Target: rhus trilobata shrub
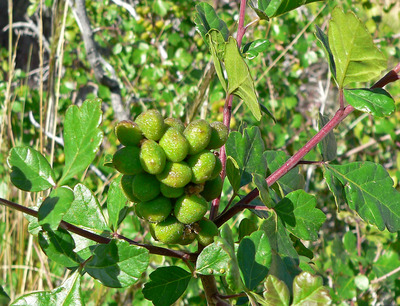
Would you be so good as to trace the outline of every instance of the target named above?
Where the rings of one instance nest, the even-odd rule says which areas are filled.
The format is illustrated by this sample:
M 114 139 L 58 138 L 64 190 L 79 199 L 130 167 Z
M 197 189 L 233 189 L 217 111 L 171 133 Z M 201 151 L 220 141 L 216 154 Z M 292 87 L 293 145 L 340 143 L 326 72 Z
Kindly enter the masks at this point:
M 117 124 L 115 131 L 117 137 L 121 144 L 129 144 L 118 150 L 112 158 L 112 164 L 123 176 L 121 180 L 121 188 L 128 199 L 134 203 L 137 216 L 156 225 L 152 225 L 153 238 L 167 244 L 187 244 L 195 240 L 201 227 L 198 222 L 202 220 L 210 206 L 209 202 L 219 197 L 222 191 L 222 181 L 215 181 L 222 169 L 214 152 L 204 148 L 209 147 L 213 150 L 217 150 L 224 145 L 228 138 L 228 130 L 226 126 L 217 122 L 209 123 L 204 120 L 195 120 L 185 128 L 181 120 L 174 118 L 164 119 L 158 110 L 149 110 L 139 115 L 135 122 L 131 122 L 127 128 L 127 121 L 123 121 Z M 207 237 L 198 242 L 210 244 L 214 240 Z M 207 182 L 214 183 L 214 189 L 210 186 L 204 189 Z M 215 237 L 218 231 L 213 231 Z M 143 168 L 138 169 L 139 163 Z
M 35 69 L 21 79 L 24 73 L 11 67 L 14 50 L 10 50 L 9 60 L 2 61 L 2 70 L 9 68 L 9 78 L 0 78 L 0 96 L 6 101 L 0 112 L 0 175 L 9 166 L 9 180 L 0 181 L 0 194 L 10 196 L 9 200 L 0 198 L 1 204 L 24 213 L 29 223 L 28 230 L 37 240 L 29 239 L 29 246 L 38 244 L 49 260 L 45 261 L 38 248 L 25 252 L 18 221 L 11 222 L 9 211 L 0 210 L 0 257 L 4 270 L 0 283 L 0 305 L 11 301 L 6 293 L 12 290 L 13 305 L 80 305 L 87 303 L 143 305 L 148 299 L 155 305 L 315 305 L 344 304 L 373 305 L 399 304 L 400 251 L 398 237 L 400 230 L 398 128 L 396 117 L 384 118 L 396 112 L 395 101 L 399 96 L 400 63 L 387 73 L 386 51 L 391 63 L 400 57 L 397 37 L 371 37 L 398 25 L 398 3 L 380 7 L 378 1 L 240 0 L 240 8 L 234 2 L 215 8 L 205 2 L 195 5 L 188 1 L 129 1 L 119 8 L 115 1 L 69 1 L 31 1 L 29 12 L 36 17 L 43 14 L 36 6 L 55 2 L 46 16 L 52 16 L 54 36 L 37 42 L 45 52 L 41 57 L 49 69 L 38 78 L 45 86 L 26 89 L 36 75 Z M 49 286 L 48 290 L 15 296 L 28 285 Z M 78 100 L 90 86 L 103 99 Z M 374 145 L 378 148 L 369 154 L 362 151 Z M 96 23 L 96 31 L 87 28 L 91 20 Z M 322 27 L 309 28 L 313 20 Z M 394 98 L 382 87 L 389 86 Z M 317 95 L 322 97 L 315 103 L 310 102 Z M 71 88 L 80 89 L 70 97 Z M 31 268 L 28 264 L 32 257 L 36 258 Z M 399 28 L 392 28 L 390 33 L 399 33 Z M 109 288 L 107 293 L 96 281 Z M 86 46 L 88 61 L 83 61 Z M 76 105 L 68 106 L 76 96 Z M 17 193 L 11 184 L 23 191 Z

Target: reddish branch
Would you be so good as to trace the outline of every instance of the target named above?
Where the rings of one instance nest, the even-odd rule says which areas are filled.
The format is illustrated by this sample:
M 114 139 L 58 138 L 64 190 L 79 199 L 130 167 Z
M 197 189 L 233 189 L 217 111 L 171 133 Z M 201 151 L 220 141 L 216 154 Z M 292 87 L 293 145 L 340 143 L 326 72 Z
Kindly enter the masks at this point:
M 354 107 L 350 106 L 339 109 L 331 120 L 294 155 L 278 169 L 269 176 L 266 180 L 268 186 L 272 186 L 277 181 L 296 166 L 310 150 L 314 148 L 318 143 L 322 141 L 324 137 L 342 122 L 348 115 L 354 111 Z M 214 220 L 217 226 L 220 226 L 242 210 L 249 208 L 248 204 L 258 196 L 260 192 L 256 189 L 254 189 L 230 209 L 223 213 Z M 395 68 L 388 73 L 370 88 L 378 88 L 400 79 L 399 73 L 400 71 L 400 62 Z

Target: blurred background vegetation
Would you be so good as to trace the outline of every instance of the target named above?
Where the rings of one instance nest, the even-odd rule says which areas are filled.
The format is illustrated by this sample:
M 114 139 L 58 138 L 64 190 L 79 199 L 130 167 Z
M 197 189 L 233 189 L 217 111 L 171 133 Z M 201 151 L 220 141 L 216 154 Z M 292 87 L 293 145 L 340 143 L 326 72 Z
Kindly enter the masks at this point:
M 210 57 L 207 47 L 191 22 L 196 1 L 137 0 L 115 1 L 86 1 L 86 11 L 96 48 L 88 49 L 84 34 L 89 34 L 79 10 L 80 1 L 54 0 L 2 0 L 0 7 L 0 197 L 28 206 L 36 206 L 40 198 L 17 190 L 11 185 L 6 160 L 8 152 L 15 145 L 33 146 L 46 155 L 59 175 L 64 164 L 61 138 L 66 108 L 72 104 L 81 104 L 83 100 L 96 97 L 103 99 L 103 129 L 105 137 L 100 154 L 84 177 L 76 180 L 83 181 L 105 203 L 109 181 L 116 173 L 103 165 L 106 156 L 115 152 L 118 144 L 112 128 L 119 120 L 136 117 L 143 109 L 156 108 L 166 116 L 186 118 L 201 116 L 211 121 L 221 120 L 225 96 L 218 79 L 210 75 Z M 336 90 L 330 75 L 324 53 L 314 35 L 316 24 L 326 32 L 331 10 L 337 5 L 353 10 L 363 22 L 380 48 L 388 56 L 388 71 L 400 61 L 400 3 L 396 0 L 341 0 L 317 2 L 270 21 L 260 21 L 248 30 L 243 43 L 267 37 L 271 44 L 267 52 L 248 61 L 256 86 L 260 102 L 271 110 L 278 121 L 275 125 L 267 115 L 258 123 L 238 100 L 234 100 L 232 129 L 236 130 L 241 124 L 260 126 L 267 150 L 283 150 L 291 156 L 318 130 L 318 111 L 332 117 L 338 106 Z M 323 276 L 336 302 L 383 303 L 397 299 L 400 294 L 399 272 L 394 274 L 365 291 L 355 285 L 354 280 L 361 272 L 371 279 L 383 276 L 400 266 L 400 245 L 395 234 L 380 232 L 360 221 L 357 215 L 344 207 L 337 207 L 323 180 L 321 169 L 309 166 L 302 168 L 308 191 L 318 195 L 319 206 L 329 216 L 318 242 L 308 247 L 320 254 L 313 259 L 317 273 Z M 64 268 L 50 261 L 41 251 L 35 237 L 29 234 L 27 221 L 22 214 L 0 206 L 0 284 L 11 299 L 29 291 L 53 289 L 69 275 Z M 338 143 L 338 161 L 372 161 L 384 164 L 397 186 L 400 178 L 400 128 L 399 111 L 389 118 L 378 119 L 356 111 L 335 131 Z M 127 290 L 106 288 L 88 278 L 83 293 L 89 305 L 116 304 L 148 304 L 140 292 L 142 282 Z M 231 31 L 235 30 L 239 12 L 238 1 L 215 0 L 211 2 Z M 137 218 L 127 218 L 121 230 L 127 237 L 151 240 Z M 187 304 L 205 304 L 204 297 L 198 295 L 200 290 L 194 282 L 183 302 Z M 388 85 L 387 89 L 399 105 L 400 87 L 400 82 Z M 250 212 L 244 212 L 229 223 L 236 228 L 243 216 L 257 220 Z M 174 261 L 153 256 L 152 267 Z M 321 160 L 317 150 L 307 154 L 307 160 Z M 257 18 L 248 9 L 247 24 Z M 360 84 L 361 88 L 373 84 Z

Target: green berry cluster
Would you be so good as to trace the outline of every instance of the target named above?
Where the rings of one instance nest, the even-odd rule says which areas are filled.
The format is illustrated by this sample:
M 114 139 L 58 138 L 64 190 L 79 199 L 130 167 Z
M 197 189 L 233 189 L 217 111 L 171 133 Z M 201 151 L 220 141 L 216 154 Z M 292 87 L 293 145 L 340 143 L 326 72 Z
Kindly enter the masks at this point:
M 222 181 L 220 174 L 223 165 L 212 151 L 224 145 L 228 137 L 228 129 L 220 122 L 214 122 L 210 124 L 204 120 L 196 120 L 185 126 L 179 119 L 169 118 L 165 119 L 157 110 L 149 110 L 139 115 L 134 122 L 130 121 L 120 121 L 115 128 L 116 135 L 123 147 L 116 152 L 113 157 L 113 167 L 123 174 L 121 181 L 121 186 L 124 192 L 131 201 L 136 203 L 135 208 L 137 216 L 149 222 L 152 235 L 155 239 L 168 244 L 189 244 L 196 239 L 203 245 L 207 245 L 213 242 L 214 236 L 218 234 L 217 228 L 213 222 L 204 218 L 209 206 L 208 202 L 218 197 L 222 190 Z

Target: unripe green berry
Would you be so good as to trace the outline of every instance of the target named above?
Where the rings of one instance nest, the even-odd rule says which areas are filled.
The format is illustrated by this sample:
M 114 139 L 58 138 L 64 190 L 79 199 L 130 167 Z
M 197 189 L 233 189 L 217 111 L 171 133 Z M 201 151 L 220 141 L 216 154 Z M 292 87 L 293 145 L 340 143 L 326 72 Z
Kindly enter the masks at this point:
M 143 171 L 140 161 L 139 155 L 140 151 L 139 147 L 134 147 L 128 146 L 130 147 L 124 147 L 120 149 L 114 154 L 112 162 L 115 169 L 124 174 L 128 174 L 132 175 L 140 173 Z
M 164 243 L 169 244 L 175 244 L 179 242 L 181 240 L 184 233 L 185 226 L 181 223 L 174 217 L 170 215 L 167 219 L 162 222 L 158 223 L 154 226 L 154 232 L 156 239 Z
M 198 222 L 198 224 L 200 229 L 197 237 L 196 238 L 199 242 L 201 245 L 206 246 L 214 242 L 214 237 L 218 235 L 218 229 L 214 222 L 211 221 L 207 219 L 203 219 Z
M 218 175 L 219 177 L 222 170 L 222 164 L 221 160 L 217 157 L 216 158 L 216 163 L 210 178 L 210 180 L 212 180 L 216 178 L 217 178 Z
M 140 142 L 143 138 L 143 136 L 142 132 L 136 123 L 128 120 L 123 120 L 116 125 L 115 129 L 115 133 L 118 139 L 122 145 L 127 146 L 138 146 Z
M 179 162 L 185 159 L 189 151 L 189 143 L 187 140 L 179 130 L 173 127 L 169 127 L 162 137 L 159 142 L 160 145 L 163 149 L 166 155 L 167 159 L 173 162 Z
M 179 132 L 183 133 L 185 128 L 185 127 L 183 123 L 180 119 L 174 118 L 166 118 L 164 121 L 164 122 L 167 126 L 167 128 L 172 127 L 176 128 Z
M 200 194 L 203 196 L 206 201 L 211 201 L 214 199 L 218 198 L 222 191 L 223 185 L 222 177 L 218 176 L 215 179 L 211 180 L 205 182 L 203 190 Z
M 193 175 L 192 178 L 192 182 L 196 184 L 200 184 L 210 179 L 213 173 L 216 163 L 216 159 L 214 154 L 209 151 L 205 150 L 201 152 L 192 156 L 188 160 L 188 165 L 191 167 Z
M 207 147 L 207 149 L 217 149 L 223 146 L 226 142 L 228 138 L 229 132 L 228 128 L 221 122 L 217 121 L 210 123 L 211 129 L 211 136 L 210 141 Z
M 176 218 L 181 222 L 185 224 L 190 224 L 201 220 L 204 216 L 208 209 L 208 203 L 203 197 L 199 195 L 194 194 L 192 195 L 185 195 L 178 199 L 175 204 L 174 213 Z
M 174 188 L 167 185 L 163 183 L 160 183 L 160 188 L 161 192 L 165 197 L 170 198 L 178 198 L 183 195 L 185 190 L 183 187 L 179 188 Z
M 176 242 L 181 245 L 186 245 L 190 244 L 196 239 L 197 235 L 196 233 L 192 232 L 190 228 L 189 227 L 185 227 L 184 233 L 179 242 Z
M 170 214 L 172 210 L 172 206 L 170 200 L 164 196 L 160 196 L 148 202 L 141 202 L 136 205 L 136 212 L 144 219 L 152 223 L 156 223 L 164 221 Z
M 166 156 L 164 151 L 159 144 L 152 140 L 145 140 L 142 144 L 140 152 L 140 161 L 142 166 L 145 171 L 151 174 L 157 174 L 162 172 L 165 166 L 166 162 Z
M 184 136 L 185 136 L 189 143 L 189 154 L 192 155 L 199 153 L 207 147 L 210 141 L 211 135 L 211 128 L 208 122 L 204 120 L 195 120 L 189 124 L 186 128 L 184 132 Z
M 149 110 L 142 113 L 136 118 L 136 122 L 146 138 L 152 140 L 157 141 L 164 135 L 165 129 L 164 119 L 160 113 L 156 110 Z
M 150 201 L 158 196 L 160 192 L 160 184 L 156 177 L 150 174 L 146 173 L 140 173 L 133 178 L 132 183 L 132 191 L 134 196 L 141 201 L 144 202 Z
M 135 176 L 133 175 L 123 175 L 121 178 L 121 188 L 123 191 L 125 195 L 131 202 L 137 203 L 140 201 L 133 195 L 132 184 L 133 179 Z
M 172 163 L 174 162 L 167 162 L 164 169 L 161 173 L 156 175 L 157 179 L 161 182 L 171 187 L 175 188 L 179 188 L 183 187 L 188 184 L 191 180 L 192 176 L 192 171 L 190 167 L 184 162 Z

